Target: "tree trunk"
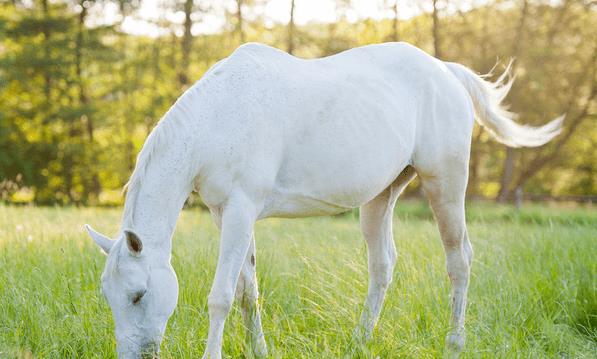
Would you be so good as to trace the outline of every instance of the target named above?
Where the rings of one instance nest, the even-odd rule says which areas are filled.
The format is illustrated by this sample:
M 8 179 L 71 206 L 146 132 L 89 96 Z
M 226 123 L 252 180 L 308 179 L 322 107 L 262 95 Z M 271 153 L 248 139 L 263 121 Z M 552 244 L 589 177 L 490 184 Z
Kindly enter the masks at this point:
M 184 33 L 181 42 L 181 48 L 182 56 L 180 69 L 179 76 L 179 82 L 182 87 L 188 86 L 189 81 L 188 74 L 187 76 L 190 60 L 190 55 L 192 48 L 192 35 L 191 31 L 192 27 L 192 21 L 191 17 L 194 5 L 193 0 L 185 0 L 184 7 L 185 20 L 184 21 Z
M 135 164 L 134 144 L 132 139 L 134 134 L 134 130 L 135 126 L 131 118 L 127 118 L 127 116 L 123 116 L 123 125 L 124 147 L 125 162 L 127 167 L 128 172 L 130 173 L 134 170 Z M 131 100 L 130 99 L 130 88 L 126 87 L 124 91 L 124 103 L 129 104 Z M 125 67 L 123 70 L 126 82 L 133 81 L 133 80 L 129 74 L 130 69 Z
M 514 58 L 518 57 L 520 53 L 521 46 L 523 43 L 523 39 L 525 27 L 528 15 L 528 0 L 523 0 L 520 17 L 519 22 L 513 42 L 512 46 L 511 55 Z
M 500 188 L 496 200 L 499 202 L 506 202 L 511 196 L 511 183 L 513 178 L 515 157 L 516 153 L 514 148 L 506 147 L 506 154 L 504 159 L 503 168 L 500 181 Z M 520 55 L 521 47 L 523 40 L 525 26 L 528 15 L 528 0 L 523 0 L 520 17 L 515 36 L 512 44 L 511 57 L 515 58 Z
M 432 26 L 433 38 L 434 52 L 434 56 L 439 59 L 442 55 L 441 48 L 440 29 L 439 18 L 438 0 L 433 0 L 433 8 L 432 15 L 433 19 Z
M 393 7 L 394 16 L 393 19 L 393 24 L 392 41 L 396 42 L 399 41 L 399 19 L 398 14 L 399 16 L 398 7 L 398 0 L 395 0 Z
M 49 42 L 51 34 L 49 26 L 44 22 L 42 29 L 44 36 L 44 53 L 45 59 L 49 61 L 51 58 L 50 46 Z M 51 104 L 51 78 L 50 71 L 46 69 L 44 72 L 44 93 L 47 105 Z M 41 0 L 42 5 L 43 15 L 45 19 L 49 19 L 49 9 L 48 0 Z
M 295 29 L 294 16 L 295 4 L 295 0 L 291 0 L 290 9 L 290 19 L 288 25 L 288 42 L 287 51 L 289 54 L 293 54 L 295 45 L 294 42 L 294 35 Z
M 122 50 L 121 51 L 122 57 L 118 60 L 125 65 L 123 67 L 120 71 L 123 77 L 123 82 L 128 86 L 124 86 L 123 93 L 124 103 L 130 103 L 130 93 L 133 86 L 129 85 L 133 80 L 132 76 L 129 75 L 130 67 L 128 66 L 134 66 L 127 63 L 128 52 L 131 45 L 128 40 L 129 38 L 123 30 L 122 26 L 130 9 L 127 6 L 127 1 L 119 1 L 119 9 L 121 17 L 117 23 L 118 35 L 121 39 Z M 129 173 L 133 171 L 135 166 L 135 155 L 133 137 L 135 125 L 132 118 L 123 115 L 122 122 L 122 127 L 124 162 Z M 172 66 L 176 66 L 174 62 Z
M 500 182 L 500 189 L 497 197 L 497 201 L 501 203 L 507 202 L 510 198 L 510 185 L 513 177 L 514 169 L 515 156 L 516 154 L 514 149 L 510 147 L 506 147 L 506 155 L 504 160 L 503 169 Z
M 238 35 L 241 44 L 245 43 L 245 34 L 243 28 L 243 20 L 242 7 L 243 1 L 241 0 L 236 0 L 237 8 L 236 16 L 237 18 L 237 24 L 236 31 Z
M 89 105 L 89 99 L 86 90 L 83 77 L 82 70 L 84 40 L 85 22 L 88 11 L 89 2 L 80 0 L 79 5 L 81 8 L 78 19 L 77 33 L 75 47 L 75 67 L 79 92 L 79 105 L 85 107 Z M 85 198 L 90 194 L 96 199 L 98 198 L 101 188 L 97 171 L 94 164 L 97 163 L 96 149 L 94 147 L 94 126 L 91 114 L 87 113 L 81 117 L 85 129 L 90 150 L 92 165 L 88 167 L 91 174 L 91 183 L 85 183 Z
M 564 0 L 563 4 L 561 5 L 554 21 L 548 33 L 547 37 L 548 39 L 546 48 L 551 51 L 556 36 L 561 26 L 564 26 L 566 14 L 568 9 L 571 2 L 570 0 Z

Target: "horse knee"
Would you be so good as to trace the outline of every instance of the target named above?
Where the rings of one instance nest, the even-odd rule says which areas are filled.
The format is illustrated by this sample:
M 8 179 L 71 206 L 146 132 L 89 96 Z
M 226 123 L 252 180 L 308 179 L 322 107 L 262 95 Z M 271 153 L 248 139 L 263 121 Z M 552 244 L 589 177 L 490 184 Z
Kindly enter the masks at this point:
M 375 285 L 385 290 L 390 284 L 392 280 L 393 275 L 393 271 L 395 263 L 395 259 L 388 258 L 387 260 L 377 263 L 372 264 L 370 267 L 371 278 Z
M 225 294 L 210 294 L 208 297 L 208 305 L 209 313 L 210 317 L 217 318 L 221 318 L 226 317 L 232 306 L 233 302 L 233 295 Z

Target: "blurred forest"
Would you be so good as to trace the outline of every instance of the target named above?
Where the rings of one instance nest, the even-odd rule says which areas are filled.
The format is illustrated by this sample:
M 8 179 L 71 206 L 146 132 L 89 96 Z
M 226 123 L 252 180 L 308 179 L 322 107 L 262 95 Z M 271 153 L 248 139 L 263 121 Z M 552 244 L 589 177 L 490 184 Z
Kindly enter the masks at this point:
M 295 24 L 293 11 L 301 6 L 301 0 L 289 0 L 289 22 L 281 23 L 269 20 L 259 11 L 264 0 L 213 1 L 207 0 L 179 0 L 159 3 L 164 12 L 179 13 L 182 22 L 155 21 L 161 36 L 131 35 L 123 30 L 123 21 L 137 12 L 143 0 L 3 0 L 0 10 L 0 192 L 2 201 L 47 204 L 114 204 L 122 202 L 121 189 L 133 169 L 136 155 L 147 135 L 169 106 L 216 61 L 230 54 L 239 44 L 249 41 L 263 42 L 305 58 L 327 56 L 356 46 L 387 41 L 407 41 L 444 60 L 462 63 L 481 73 L 489 72 L 497 62 L 496 75 L 500 73 L 509 58 L 515 58 L 514 67 L 517 79 L 507 101 L 522 123 L 539 125 L 563 113 L 567 114 L 563 132 L 551 144 L 535 149 L 509 149 L 491 139 L 478 125 L 474 131 L 470 168 L 469 197 L 510 201 L 516 191 L 553 197 L 597 195 L 596 150 L 597 140 L 597 104 L 595 100 L 597 80 L 597 2 L 590 0 L 467 0 L 414 0 L 422 11 L 406 20 L 401 15 L 403 0 L 376 1 L 378 6 L 389 14 L 382 21 L 366 18 L 349 21 L 346 15 L 351 9 L 351 0 L 336 0 L 337 22 Z M 225 17 L 225 25 L 215 34 L 192 33 L 193 25 L 202 21 L 208 13 Z M 113 23 L 106 24 L 93 20 L 109 4 L 116 5 L 120 12 Z

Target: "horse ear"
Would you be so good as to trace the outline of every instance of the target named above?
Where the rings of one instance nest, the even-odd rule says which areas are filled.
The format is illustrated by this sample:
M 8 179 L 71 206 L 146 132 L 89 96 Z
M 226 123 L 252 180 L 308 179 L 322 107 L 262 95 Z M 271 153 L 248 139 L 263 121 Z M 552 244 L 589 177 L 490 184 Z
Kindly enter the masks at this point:
M 140 239 L 135 233 L 130 230 L 125 230 L 124 232 L 125 234 L 127 246 L 131 253 L 135 255 L 139 255 L 143 249 L 143 245 L 141 240 Z
M 96 231 L 90 226 L 86 223 L 85 227 L 89 235 L 94 241 L 103 251 L 104 253 L 108 254 L 110 251 L 115 242 L 115 241 L 104 235 Z

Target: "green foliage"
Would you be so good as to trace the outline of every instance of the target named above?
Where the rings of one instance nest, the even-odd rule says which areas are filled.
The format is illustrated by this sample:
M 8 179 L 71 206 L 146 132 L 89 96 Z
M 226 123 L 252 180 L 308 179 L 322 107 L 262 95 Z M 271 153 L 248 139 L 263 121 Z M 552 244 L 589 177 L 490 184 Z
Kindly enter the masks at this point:
M 443 252 L 437 229 L 425 204 L 399 201 L 394 226 L 398 262 L 383 311 L 372 342 L 365 346 L 355 346 L 350 337 L 362 308 L 367 286 L 366 248 L 360 234 L 358 220 L 354 216 L 289 220 L 273 219 L 259 222 L 256 228 L 258 277 L 265 335 L 273 358 L 437 358 L 442 356 L 449 315 L 449 287 Z M 475 250 L 467 316 L 467 341 L 463 358 L 590 358 L 595 352 L 597 301 L 595 286 L 597 267 L 594 259 L 597 218 L 593 209 L 531 208 L 517 217 L 512 207 L 477 204 L 468 210 L 470 236 Z M 83 231 L 82 223 L 91 223 L 104 233 L 114 233 L 120 221 L 120 209 L 11 207 L 0 205 L 0 322 L 0 357 L 79 358 L 115 358 L 115 344 L 110 310 L 100 292 L 100 277 L 105 258 Z M 218 246 L 217 230 L 206 211 L 183 211 L 174 236 L 173 264 L 178 275 L 180 287 L 178 306 L 169 323 L 162 349 L 163 358 L 196 358 L 202 355 L 208 328 L 207 298 L 215 268 Z M 230 358 L 249 356 L 240 312 L 236 304 L 226 323 L 223 352 Z
M 102 7 L 106 2 L 95 1 L 87 2 L 61 0 L 34 2 L 4 2 L 0 7 L 0 181 L 22 178 L 20 183 L 33 191 L 36 203 L 114 203 L 112 193 L 122 187 L 134 166 L 135 157 L 149 131 L 185 89 L 180 84 L 181 74 L 195 82 L 216 61 L 230 54 L 239 45 L 234 26 L 227 26 L 218 34 L 193 36 L 188 69 L 183 69 L 182 39 L 175 35 L 177 25 L 160 22 L 164 35 L 154 38 L 125 34 L 118 25 L 94 25 L 85 18 L 90 7 Z M 463 63 L 480 72 L 488 72 L 499 58 L 502 64 L 515 53 L 517 80 L 507 101 L 513 110 L 521 115 L 521 122 L 538 125 L 562 113 L 569 114 L 562 138 L 571 135 L 560 145 L 559 139 L 541 149 L 516 150 L 514 181 L 529 193 L 557 195 L 597 195 L 594 148 L 597 144 L 594 97 L 597 80 L 595 68 L 595 31 L 597 15 L 591 4 L 571 1 L 551 6 L 548 1 L 530 1 L 528 13 L 519 32 L 520 2 L 496 1 L 464 12 L 454 12 L 440 16 L 440 31 L 443 59 Z M 365 19 L 351 24 L 343 15 L 351 4 L 341 1 L 337 7 L 340 21 L 329 24 L 313 24 L 295 27 L 294 54 L 303 57 L 327 56 L 352 47 L 388 40 L 393 32 L 393 21 Z M 469 195 L 492 198 L 498 191 L 505 153 L 504 147 L 476 128 L 473 141 Z M 433 45 L 431 15 L 423 14 L 399 23 L 399 38 L 432 53 Z M 285 50 L 288 33 L 286 25 L 265 26 L 263 16 L 243 20 L 246 40 L 264 42 Z M 140 1 L 115 1 L 123 16 L 134 13 Z M 195 3 L 199 15 L 213 10 L 207 2 Z M 526 176 L 527 167 L 544 158 L 548 161 Z M 237 20 L 234 15 L 226 14 L 229 23 Z M 256 6 L 253 2 L 245 2 L 244 9 Z M 171 10 L 179 9 L 180 4 L 173 4 Z M 576 117 L 581 120 L 573 127 Z

